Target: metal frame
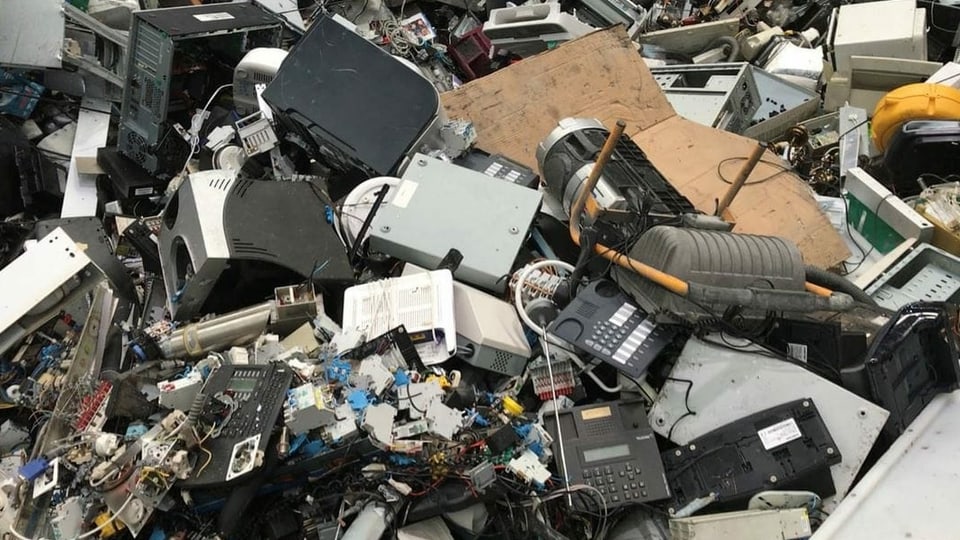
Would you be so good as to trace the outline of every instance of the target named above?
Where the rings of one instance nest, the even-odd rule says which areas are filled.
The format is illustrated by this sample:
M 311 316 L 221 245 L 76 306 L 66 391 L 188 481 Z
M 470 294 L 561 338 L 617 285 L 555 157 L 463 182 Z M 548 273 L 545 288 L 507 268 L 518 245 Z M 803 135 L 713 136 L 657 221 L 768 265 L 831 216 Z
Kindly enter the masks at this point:
M 759 93 L 750 63 L 718 63 L 716 64 L 685 65 L 651 68 L 651 72 L 672 106 L 680 116 L 701 124 L 737 133 L 741 133 L 748 128 L 761 104 Z M 704 86 L 673 86 L 678 82 L 689 83 L 692 78 L 705 80 Z

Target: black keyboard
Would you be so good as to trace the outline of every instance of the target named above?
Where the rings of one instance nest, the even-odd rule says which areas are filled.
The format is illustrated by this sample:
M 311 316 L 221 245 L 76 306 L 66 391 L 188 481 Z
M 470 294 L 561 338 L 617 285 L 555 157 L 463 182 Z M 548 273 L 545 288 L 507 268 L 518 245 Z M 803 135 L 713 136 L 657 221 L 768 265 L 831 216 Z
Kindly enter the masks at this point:
M 264 451 L 269 442 L 271 433 L 277 421 L 294 373 L 287 366 L 280 364 L 262 365 L 225 365 L 210 375 L 204 390 L 209 405 L 218 394 L 227 395 L 240 404 L 223 426 L 218 437 L 207 440 L 202 446 L 211 453 L 212 458 L 201 474 L 197 475 L 207 458 L 206 453 L 200 451 L 198 461 L 193 473 L 188 479 L 178 482 L 179 487 L 196 488 L 212 487 L 238 481 L 257 467 L 250 468 L 249 456 L 254 450 Z

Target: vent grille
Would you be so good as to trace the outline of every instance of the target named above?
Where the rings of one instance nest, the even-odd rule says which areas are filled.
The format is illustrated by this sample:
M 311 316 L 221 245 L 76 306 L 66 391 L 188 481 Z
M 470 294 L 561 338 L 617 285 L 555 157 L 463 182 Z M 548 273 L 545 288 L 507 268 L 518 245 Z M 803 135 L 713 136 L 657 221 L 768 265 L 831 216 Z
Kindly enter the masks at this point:
M 265 73 L 258 72 L 254 72 L 251 77 L 255 82 L 269 84 L 274 80 L 275 76 Z
M 595 305 L 587 302 L 583 302 L 577 309 L 577 314 L 585 318 L 592 318 L 596 313 L 599 308 Z
M 147 87 L 152 95 L 146 102 L 155 116 L 159 117 L 161 115 L 161 111 L 164 104 L 163 99 L 164 93 L 162 88 L 153 81 L 149 82 Z
M 239 198 L 243 198 L 246 194 L 249 189 L 253 185 L 253 181 L 249 180 L 238 180 L 235 186 L 234 190 L 236 194 Z
M 260 256 L 265 256 L 277 259 L 277 256 L 266 248 L 260 247 L 250 242 L 241 240 L 236 238 L 232 238 L 232 248 L 235 253 L 242 254 Z
M 146 140 L 136 132 L 130 131 L 127 134 L 128 147 L 132 153 L 126 155 L 142 166 L 145 162 L 146 158 L 145 153 Z
M 617 426 L 617 422 L 611 417 L 604 420 L 594 420 L 584 423 L 583 428 L 585 435 L 593 437 L 607 435 L 616 432 L 621 428 Z
M 494 356 L 494 360 L 490 368 L 491 370 L 502 373 L 507 374 L 511 373 L 511 365 L 514 355 L 498 350 Z
M 227 177 L 220 177 L 209 180 L 209 186 L 214 189 L 222 191 L 226 191 L 229 189 L 232 179 Z

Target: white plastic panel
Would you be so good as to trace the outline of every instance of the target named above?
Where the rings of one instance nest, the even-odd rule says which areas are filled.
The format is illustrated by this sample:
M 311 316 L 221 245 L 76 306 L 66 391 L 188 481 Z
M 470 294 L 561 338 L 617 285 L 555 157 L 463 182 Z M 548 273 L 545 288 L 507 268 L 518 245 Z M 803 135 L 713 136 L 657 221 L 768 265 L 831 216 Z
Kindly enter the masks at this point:
M 76 244 L 61 228 L 57 228 L 12 262 L 0 272 L 0 332 L 6 330 L 89 264 L 90 260 Z
M 956 391 L 935 398 L 862 479 L 813 536 L 813 540 L 871 540 L 885 538 L 924 540 L 956 537 L 956 501 L 960 500 L 960 459 L 960 392 Z
M 81 103 L 83 107 L 79 112 L 77 126 L 68 173 L 61 214 L 61 218 L 96 216 L 98 201 L 96 183 L 97 175 L 80 173 L 76 160 L 81 157 L 96 159 L 98 149 L 106 145 L 111 113 L 111 106 L 107 101 L 91 98 L 84 98 Z

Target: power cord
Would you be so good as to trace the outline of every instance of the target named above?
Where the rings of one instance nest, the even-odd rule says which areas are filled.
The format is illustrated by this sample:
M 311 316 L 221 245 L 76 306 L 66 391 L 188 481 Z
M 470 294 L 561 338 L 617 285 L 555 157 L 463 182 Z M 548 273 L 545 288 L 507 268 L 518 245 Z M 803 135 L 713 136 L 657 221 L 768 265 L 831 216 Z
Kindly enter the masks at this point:
M 200 138 L 200 133 L 205 120 L 206 114 L 210 106 L 222 90 L 234 86 L 231 82 L 217 88 L 206 103 L 202 110 L 191 118 L 191 127 L 189 132 L 191 136 L 190 144 L 191 150 L 186 160 L 180 173 L 180 177 L 186 172 L 189 164 L 196 153 L 199 152 Z

